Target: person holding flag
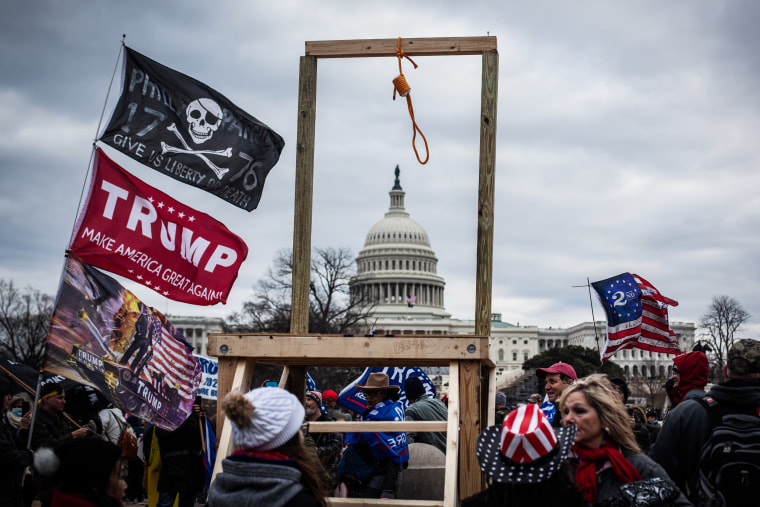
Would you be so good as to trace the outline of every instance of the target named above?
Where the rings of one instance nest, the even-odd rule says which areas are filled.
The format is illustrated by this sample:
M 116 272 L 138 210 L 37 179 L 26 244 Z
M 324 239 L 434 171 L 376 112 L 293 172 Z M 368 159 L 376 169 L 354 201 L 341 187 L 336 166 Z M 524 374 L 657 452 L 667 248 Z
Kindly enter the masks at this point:
M 367 432 L 346 434 L 346 441 L 349 445 L 338 465 L 338 482 L 345 484 L 349 497 L 394 499 L 403 477 L 403 471 L 409 459 L 408 445 L 405 432 Z M 399 401 L 400 386 L 389 384 L 388 374 L 377 372 L 370 374 L 366 383 L 356 385 L 363 393 L 366 399 L 367 409 L 364 414 L 364 421 L 404 421 L 404 411 Z
M 12 392 L 14 387 L 12 383 L 4 377 L 0 376 L 0 403 L 2 411 L 0 415 L 0 505 L 19 507 L 23 504 L 23 481 L 25 468 L 32 464 L 32 452 L 26 448 L 22 438 L 27 435 L 31 420 L 31 411 L 20 416 L 18 425 L 19 431 L 15 430 L 4 414 L 9 410 Z

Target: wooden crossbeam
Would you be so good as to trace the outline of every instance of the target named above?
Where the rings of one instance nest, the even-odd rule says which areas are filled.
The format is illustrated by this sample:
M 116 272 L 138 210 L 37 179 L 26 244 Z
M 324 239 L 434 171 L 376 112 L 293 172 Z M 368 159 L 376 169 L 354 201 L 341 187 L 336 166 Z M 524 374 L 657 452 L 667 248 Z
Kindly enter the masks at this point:
M 408 56 L 441 56 L 464 55 L 480 55 L 485 52 L 497 50 L 497 40 L 495 36 L 480 37 L 401 38 L 401 47 Z M 386 57 L 395 56 L 398 46 L 398 38 L 391 39 L 336 40 L 324 41 L 306 41 L 305 46 L 305 55 L 320 58 Z
M 314 366 L 324 365 L 339 366 L 363 366 L 369 364 L 381 364 L 385 366 L 443 366 L 454 360 L 484 361 L 489 366 L 494 367 L 489 351 L 488 337 L 459 335 L 438 336 L 422 335 L 351 337 L 328 335 L 295 336 L 288 334 L 210 334 L 208 348 L 209 354 L 218 357 L 255 357 L 258 361 L 272 364 Z

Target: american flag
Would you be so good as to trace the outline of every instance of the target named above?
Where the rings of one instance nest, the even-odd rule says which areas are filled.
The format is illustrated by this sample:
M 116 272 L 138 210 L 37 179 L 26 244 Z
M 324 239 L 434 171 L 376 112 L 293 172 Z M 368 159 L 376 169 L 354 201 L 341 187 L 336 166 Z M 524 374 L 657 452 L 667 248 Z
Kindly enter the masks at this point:
M 197 385 L 200 381 L 200 363 L 192 356 L 192 347 L 186 342 L 182 336 L 168 321 L 161 328 L 161 338 L 152 343 L 152 356 L 146 368 L 150 373 L 149 377 L 143 371 L 142 378 L 148 381 L 160 375 L 163 379 L 163 383 L 176 389 L 184 403 L 191 403 L 194 399 Z
M 667 306 L 677 306 L 678 302 L 664 296 L 648 281 L 636 274 L 623 273 L 614 277 L 592 283 L 605 310 L 607 318 L 607 339 L 601 355 L 601 360 L 607 360 L 619 350 L 634 348 L 671 354 L 679 354 L 680 350 L 674 333 L 669 327 Z

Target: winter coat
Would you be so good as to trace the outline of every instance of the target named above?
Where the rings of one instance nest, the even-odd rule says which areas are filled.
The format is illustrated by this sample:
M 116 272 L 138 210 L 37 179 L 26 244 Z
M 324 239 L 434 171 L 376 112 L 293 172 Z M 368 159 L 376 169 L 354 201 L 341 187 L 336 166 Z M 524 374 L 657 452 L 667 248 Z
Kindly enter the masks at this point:
M 417 399 L 414 403 L 409 405 L 405 412 L 405 420 L 424 421 L 447 421 L 448 417 L 448 411 L 446 406 L 440 400 L 424 396 Z M 417 433 L 411 432 L 407 432 L 407 437 L 408 443 L 426 443 L 434 446 L 444 453 L 446 452 L 446 432 L 423 432 Z
M 0 423 L 0 505 L 7 506 L 20 506 L 23 500 L 22 487 L 25 468 L 32 464 L 32 453 L 24 447 L 26 442 L 22 442 L 11 425 L 3 419 Z
M 321 505 L 311 493 L 304 490 L 301 482 L 301 472 L 291 460 L 271 460 L 245 455 L 233 455 L 223 460 L 221 472 L 210 486 L 208 494 L 208 507 L 313 507 Z
M 656 441 L 647 454 L 662 466 L 679 488 L 688 494 L 695 491 L 696 479 L 696 472 L 702 447 L 711 434 L 710 418 L 706 408 L 697 399 L 687 399 L 670 411 L 663 422 Z M 760 404 L 760 383 L 756 380 L 736 380 L 727 381 L 713 387 L 707 394 L 721 404 L 733 407 L 736 413 L 753 413 Z
M 63 413 L 53 414 L 43 409 L 37 410 L 33 433 L 32 448 L 35 450 L 40 447 L 53 447 L 67 440 L 73 439 L 72 433 L 76 428 L 69 420 L 64 417 Z
M 128 425 L 120 409 L 116 408 L 109 408 L 99 411 L 98 413 L 102 426 L 101 435 L 102 439 L 112 443 L 117 444 L 122 431 L 128 427 Z
M 597 501 L 601 503 L 619 496 L 619 489 L 623 484 L 617 477 L 611 466 L 607 465 L 597 471 Z M 666 472 L 660 465 L 644 454 L 633 453 L 623 450 L 622 454 L 634 467 L 638 472 L 642 479 L 646 479 L 658 477 L 671 481 Z M 679 507 L 687 507 L 692 506 L 691 502 L 681 493 L 672 505 Z M 570 458 L 570 461 L 576 468 L 578 463 L 576 458 Z
M 338 462 L 343 446 L 343 439 L 341 433 L 309 433 L 308 435 L 313 439 L 317 452 L 317 456 L 327 472 L 332 472 Z M 316 422 L 328 422 L 332 420 L 322 413 Z
M 158 443 L 161 459 L 161 468 L 157 488 L 158 492 L 177 492 L 194 493 L 202 490 L 205 484 L 205 469 L 202 456 L 202 446 L 199 419 L 192 413 L 175 431 L 169 431 L 157 428 L 153 434 Z

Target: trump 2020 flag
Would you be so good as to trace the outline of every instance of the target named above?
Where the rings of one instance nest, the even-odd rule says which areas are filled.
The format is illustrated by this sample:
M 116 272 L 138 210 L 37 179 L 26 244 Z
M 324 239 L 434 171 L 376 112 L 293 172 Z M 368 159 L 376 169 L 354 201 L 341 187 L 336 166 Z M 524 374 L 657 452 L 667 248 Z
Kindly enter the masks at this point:
M 278 160 L 284 145 L 283 139 L 266 125 L 235 105 L 223 95 L 203 83 L 163 65 L 125 46 L 121 95 L 109 122 L 99 139 L 145 165 L 168 176 L 211 193 L 240 208 L 250 211 L 258 206 L 266 176 Z
M 192 348 L 185 339 L 161 313 L 147 306 L 115 280 L 101 273 L 73 255 L 68 255 L 47 338 L 43 369 L 97 389 L 117 407 L 165 429 L 174 430 L 190 415 L 201 377 L 200 363 L 192 354 Z
M 428 397 L 436 397 L 436 391 L 433 383 L 424 371 L 419 367 L 367 367 L 363 373 L 340 392 L 338 398 L 338 404 L 355 412 L 361 415 L 367 408 L 367 403 L 363 391 L 357 386 L 366 384 L 370 374 L 379 372 L 387 374 L 389 378 L 389 385 L 396 385 L 400 387 L 399 395 L 400 397 L 399 401 L 405 410 L 409 403 L 406 397 L 404 386 L 406 379 L 414 376 L 419 377 Z
M 131 175 L 106 156 L 100 149 L 96 149 L 93 174 L 88 198 L 76 224 L 69 249 L 87 263 L 138 282 L 171 299 L 197 305 L 211 305 L 226 301 L 241 265 L 247 256 L 248 249 L 244 241 L 225 227 L 222 223 L 175 200 Z
M 540 409 L 548 419 L 551 424 L 556 414 L 557 409 L 555 405 L 549 401 L 548 395 L 546 395 L 540 407 Z
M 613 356 L 617 351 L 634 347 L 655 352 L 678 354 L 680 350 L 674 333 L 669 327 L 667 305 L 677 306 L 678 302 L 664 296 L 650 283 L 636 274 L 623 273 L 618 275 L 592 284 L 605 310 L 607 321 L 607 339 L 600 359 L 606 360 Z

